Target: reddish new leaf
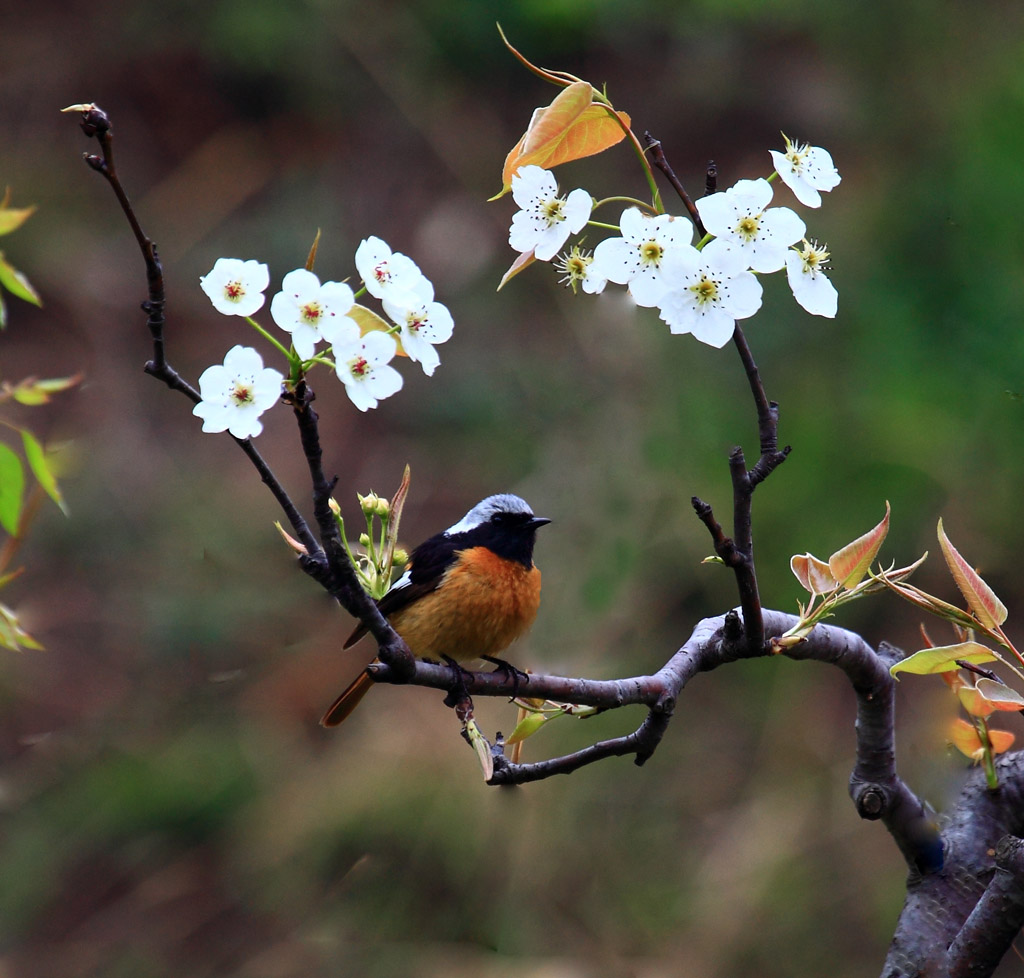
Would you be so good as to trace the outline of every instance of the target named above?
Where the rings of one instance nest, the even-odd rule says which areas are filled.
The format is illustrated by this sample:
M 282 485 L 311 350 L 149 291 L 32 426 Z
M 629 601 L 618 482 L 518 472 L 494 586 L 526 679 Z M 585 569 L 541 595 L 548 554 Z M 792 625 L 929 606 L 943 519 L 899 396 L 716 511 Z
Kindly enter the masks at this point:
M 886 514 L 882 521 L 871 530 L 833 554 L 829 560 L 829 568 L 834 578 L 849 590 L 857 586 L 866 574 L 879 551 L 889 529 L 890 511 L 889 503 L 886 501 Z
M 941 518 L 938 522 L 938 539 L 947 564 L 968 606 L 980 622 L 987 628 L 998 628 L 1007 619 L 1007 609 L 981 577 L 958 552 L 946 536 Z
M 791 570 L 804 588 L 812 595 L 821 595 L 829 593 L 837 587 L 838 583 L 832 574 L 828 564 L 808 553 L 804 555 L 794 555 L 791 559 Z

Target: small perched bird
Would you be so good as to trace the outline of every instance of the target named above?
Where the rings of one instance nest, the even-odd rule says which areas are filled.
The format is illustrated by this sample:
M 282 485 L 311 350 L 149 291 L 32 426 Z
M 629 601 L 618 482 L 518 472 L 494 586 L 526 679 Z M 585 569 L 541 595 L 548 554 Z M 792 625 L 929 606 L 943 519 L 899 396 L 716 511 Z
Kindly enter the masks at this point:
M 532 561 L 536 530 L 551 520 L 535 516 L 526 501 L 511 494 L 497 494 L 480 501 L 456 524 L 424 541 L 413 550 L 408 568 L 377 603 L 381 612 L 417 657 L 436 660 L 448 658 L 461 662 L 498 654 L 529 629 L 536 616 L 540 599 L 541 573 Z M 364 670 L 336 700 L 321 719 L 322 726 L 336 726 L 347 718 L 374 682 Z M 349 648 L 366 634 L 366 626 L 360 623 L 343 646 Z

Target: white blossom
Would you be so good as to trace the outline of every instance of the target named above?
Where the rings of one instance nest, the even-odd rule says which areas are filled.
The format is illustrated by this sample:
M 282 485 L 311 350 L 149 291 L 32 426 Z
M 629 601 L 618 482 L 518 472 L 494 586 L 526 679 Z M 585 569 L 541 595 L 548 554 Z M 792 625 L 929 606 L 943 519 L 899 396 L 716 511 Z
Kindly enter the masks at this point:
M 691 333 L 700 341 L 719 348 L 732 338 L 736 320 L 750 317 L 761 307 L 762 287 L 755 275 L 745 269 L 742 258 L 715 239 L 699 251 L 689 246 L 675 249 L 666 264 L 665 274 L 672 284 L 659 303 L 662 318 L 674 333 Z
M 193 414 L 203 419 L 202 431 L 207 432 L 222 432 L 227 430 L 237 438 L 243 439 L 257 436 L 263 431 L 259 416 L 275 404 L 280 396 L 283 374 L 271 368 L 265 368 L 261 357 L 255 349 L 236 345 L 226 355 L 223 363 L 207 368 L 199 378 L 201 401 L 193 408 Z
M 573 289 L 575 294 L 580 286 L 586 294 L 598 294 L 604 291 L 608 280 L 595 272 L 593 254 L 575 245 L 569 251 L 560 256 L 554 263 L 554 268 L 562 274 L 558 281 Z
M 434 300 L 434 290 L 430 281 L 423 277 L 414 293 L 408 293 L 412 300 L 410 304 L 383 299 L 382 304 L 386 313 L 399 328 L 399 334 L 403 350 L 412 361 L 420 363 L 425 374 L 431 377 L 441 360 L 434 346 L 450 339 L 454 329 L 453 319 L 446 306 Z
M 834 319 L 837 312 L 838 295 L 837 291 L 825 273 L 830 257 L 828 251 L 816 242 L 809 242 L 803 239 L 804 248 L 795 248 L 788 251 L 786 258 L 787 277 L 795 299 L 808 313 Z
M 691 248 L 692 226 L 688 221 L 668 215 L 646 217 L 636 206 L 625 209 L 620 219 L 621 237 L 606 238 L 596 246 L 590 271 L 596 278 L 626 285 L 636 302 L 642 306 L 657 306 L 667 287 L 663 274 L 663 267 L 667 257 L 676 249 Z
M 362 411 L 377 407 L 380 400 L 390 396 L 402 388 L 402 376 L 389 364 L 396 352 L 396 342 L 393 337 L 381 331 L 371 331 L 361 336 L 359 328 L 353 322 L 351 330 L 342 323 L 332 347 L 337 376 L 345 384 L 346 392 L 355 406 Z
M 518 169 L 511 181 L 512 197 L 521 209 L 513 216 L 508 242 L 515 251 L 523 253 L 533 251 L 536 260 L 547 261 L 552 259 L 571 234 L 579 232 L 589 220 L 593 202 L 589 193 L 582 189 L 576 189 L 566 196 L 559 196 L 556 180 L 552 172 L 535 165 L 526 165 Z
M 776 169 L 784 183 L 790 188 L 799 201 L 806 206 L 817 208 L 821 205 L 820 191 L 830 191 L 841 182 L 841 178 L 833 163 L 831 155 L 824 149 L 794 142 L 783 133 L 786 149 L 784 153 L 774 150 L 770 151 Z
M 210 299 L 216 310 L 226 315 L 252 316 L 263 306 L 265 299 L 263 293 L 269 285 L 269 273 L 268 266 L 255 260 L 244 260 L 232 258 L 219 258 L 210 272 L 200 278 L 201 287 Z
M 786 207 L 767 208 L 773 196 L 772 185 L 762 178 L 755 180 L 740 180 L 730 189 L 697 200 L 697 207 L 705 229 L 717 237 L 728 249 L 736 249 L 744 256 L 745 266 L 762 273 L 776 272 L 783 267 L 789 246 L 800 240 L 806 232 L 805 223 L 794 211 Z
M 402 293 L 414 291 L 424 276 L 416 263 L 406 255 L 394 251 L 380 238 L 372 236 L 360 242 L 355 254 L 355 264 L 368 292 L 376 298 L 399 302 L 403 301 Z
M 282 280 L 282 290 L 275 295 L 271 303 L 271 316 L 281 329 L 291 334 L 295 350 L 304 361 L 313 357 L 316 344 L 322 339 L 332 342 L 334 324 L 351 310 L 354 304 L 354 295 L 348 284 L 336 282 L 321 283 L 317 275 L 303 268 L 290 271 Z

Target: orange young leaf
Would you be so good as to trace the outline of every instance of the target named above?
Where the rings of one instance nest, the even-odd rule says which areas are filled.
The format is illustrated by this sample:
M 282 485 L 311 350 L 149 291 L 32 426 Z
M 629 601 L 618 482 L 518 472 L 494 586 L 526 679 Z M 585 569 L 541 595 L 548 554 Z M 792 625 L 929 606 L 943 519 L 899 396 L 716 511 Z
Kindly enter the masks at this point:
M 1024 709 L 1024 698 L 1012 688 L 989 679 L 980 678 L 975 686 L 962 685 L 956 692 L 965 710 L 973 716 L 986 717 L 997 711 L 1019 711 Z
M 999 754 L 1004 752 L 1010 748 L 1015 740 L 1015 736 L 1012 732 L 999 729 L 990 729 L 988 730 L 989 740 L 993 754 Z
M 938 522 L 938 537 L 943 554 L 952 575 L 968 606 L 983 625 L 990 629 L 998 628 L 1007 619 L 1007 609 L 981 577 L 963 558 L 949 540 L 944 531 L 941 517 Z
M 973 724 L 958 717 L 953 723 L 950 733 L 950 738 L 954 746 L 964 755 L 974 761 L 980 760 L 985 750 L 977 730 Z
M 925 648 L 890 666 L 890 674 L 894 675 L 900 671 L 920 675 L 927 675 L 959 669 L 958 660 L 976 664 L 995 660 L 999 658 L 995 652 L 975 642 L 965 642 L 954 645 Z
M 623 140 L 631 119 L 625 112 L 616 112 L 604 104 L 593 101 L 594 89 L 588 82 L 576 81 L 564 88 L 549 105 L 535 110 L 525 133 L 508 155 L 503 167 L 501 196 L 510 189 L 512 176 L 520 166 L 532 164 L 550 169 L 563 163 L 599 153 Z
M 848 589 L 854 588 L 864 577 L 878 553 L 889 529 L 890 507 L 886 501 L 886 514 L 882 521 L 871 530 L 833 554 L 829 559 L 829 568 L 835 579 Z
M 809 553 L 802 555 L 794 555 L 791 559 L 790 565 L 792 571 L 802 586 L 812 595 L 821 595 L 829 593 L 837 587 L 838 583 L 832 574 L 829 565 Z

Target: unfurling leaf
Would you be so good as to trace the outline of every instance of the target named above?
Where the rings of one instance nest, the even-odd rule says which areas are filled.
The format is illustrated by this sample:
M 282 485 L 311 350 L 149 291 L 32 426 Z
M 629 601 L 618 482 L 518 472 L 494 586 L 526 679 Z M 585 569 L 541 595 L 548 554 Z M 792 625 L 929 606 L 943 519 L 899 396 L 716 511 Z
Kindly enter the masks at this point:
M 944 531 L 941 517 L 938 523 L 938 539 L 948 566 L 968 606 L 982 624 L 989 629 L 1000 627 L 1007 617 L 1007 609 L 981 577 L 963 558 L 949 540 Z
M 406 464 L 400 484 L 393 496 L 390 503 L 385 541 L 380 563 L 387 573 L 390 581 L 391 570 L 397 543 L 399 524 L 411 481 L 411 471 L 410 466 Z
M 321 229 L 318 228 L 306 260 L 305 267 L 307 271 L 313 272 L 317 255 L 319 243 L 321 238 Z
M 955 670 L 959 668 L 958 660 L 975 664 L 998 660 L 999 656 L 993 651 L 977 643 L 968 641 L 956 645 L 925 648 L 898 662 L 890 667 L 890 673 L 895 676 L 896 672 L 907 672 L 912 674 L 925 675 Z
M 536 260 L 533 250 L 519 254 L 513 263 L 505 273 L 500 281 L 496 291 L 500 291 L 507 282 L 531 265 Z
M 490 780 L 493 775 L 493 759 L 488 742 L 479 729 L 474 719 L 470 717 L 464 724 L 464 733 L 475 751 L 483 773 L 485 782 Z
M 871 530 L 833 554 L 829 559 L 829 568 L 834 578 L 848 589 L 854 588 L 864 577 L 878 553 L 889 529 L 890 507 L 886 501 L 886 514 L 882 521 Z
M 838 584 L 831 571 L 829 565 L 809 553 L 802 555 L 794 555 L 791 559 L 790 565 L 792 571 L 806 591 L 813 595 L 823 595 L 835 590 Z
M 274 525 L 288 546 L 297 553 L 303 555 L 309 554 L 306 546 L 286 532 L 280 522 L 275 521 Z
M 594 101 L 594 89 L 588 82 L 575 81 L 562 90 L 549 105 L 535 110 L 525 133 L 508 155 L 503 167 L 501 196 L 510 189 L 512 177 L 520 167 L 531 164 L 551 169 L 560 164 L 599 153 L 623 140 L 630 124 L 630 118 L 625 112 L 617 112 L 603 103 Z

